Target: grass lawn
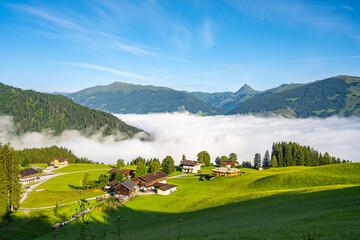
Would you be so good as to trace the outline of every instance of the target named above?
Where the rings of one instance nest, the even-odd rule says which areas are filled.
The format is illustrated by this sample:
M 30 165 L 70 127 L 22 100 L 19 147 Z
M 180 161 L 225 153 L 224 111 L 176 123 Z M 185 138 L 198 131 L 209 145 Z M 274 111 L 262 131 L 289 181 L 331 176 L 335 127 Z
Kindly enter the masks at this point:
M 98 238 L 104 233 L 104 222 L 109 221 L 111 231 L 107 232 L 106 239 L 117 239 L 117 216 L 122 215 L 121 232 L 121 239 L 293 239 L 360 239 L 360 163 L 348 163 L 316 167 L 289 167 L 260 171 L 245 169 L 248 174 L 234 177 L 218 177 L 211 181 L 201 181 L 197 178 L 182 178 L 168 179 L 169 183 L 178 185 L 178 190 L 173 194 L 166 196 L 155 195 L 139 196 L 116 209 L 113 214 L 95 211 L 91 214 L 93 223 L 88 226 Z M 57 239 L 78 238 L 80 232 L 78 224 L 74 223 L 61 229 L 57 234 Z M 53 237 L 51 232 L 45 234 L 41 232 L 37 235 L 39 239 L 48 239 Z M 181 225 L 177 219 L 182 219 Z
M 116 166 L 111 165 L 99 164 L 70 164 L 69 166 L 57 169 L 52 172 L 61 173 L 65 173 L 72 172 L 89 170 L 104 169 L 110 169 Z

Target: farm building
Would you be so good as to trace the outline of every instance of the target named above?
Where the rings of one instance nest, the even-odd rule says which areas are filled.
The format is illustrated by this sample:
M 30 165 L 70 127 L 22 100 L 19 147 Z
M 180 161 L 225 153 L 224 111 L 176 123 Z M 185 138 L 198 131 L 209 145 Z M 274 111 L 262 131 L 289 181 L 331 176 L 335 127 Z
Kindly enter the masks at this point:
M 121 182 L 116 181 L 112 181 L 114 182 L 111 182 L 105 185 L 107 186 L 104 187 L 104 191 L 105 190 L 109 192 L 113 191 L 115 187 L 116 186 Z
M 126 179 L 126 180 L 119 184 L 115 186 L 115 196 L 125 195 L 131 197 L 129 198 L 133 198 L 135 196 L 137 188 L 137 184 L 129 179 Z
M 134 180 L 135 183 L 140 185 L 140 189 L 144 191 L 147 191 L 155 189 L 154 185 L 159 182 L 162 183 L 166 183 L 166 179 L 168 175 L 165 172 L 161 171 L 155 171 L 157 172 L 150 173 L 139 177 L 135 179 Z
M 20 183 L 23 184 L 27 184 L 32 183 L 37 181 L 37 179 L 36 174 L 39 173 L 35 170 L 31 168 L 25 168 L 27 169 L 22 169 L 20 172 Z
M 234 163 L 237 167 L 238 163 L 237 162 L 227 161 L 221 161 L 220 164 L 222 166 L 224 166 L 228 168 L 232 168 L 231 167 Z
M 66 167 L 64 166 L 69 166 L 69 163 L 67 159 L 65 158 L 56 158 L 52 160 L 51 159 L 50 166 L 57 168 Z
M 177 189 L 177 185 L 175 185 L 164 183 L 157 183 L 154 185 L 157 191 L 157 194 L 162 195 L 168 195 L 176 191 Z
M 39 173 L 43 172 L 43 169 L 39 167 L 35 166 L 33 166 L 29 167 L 35 170 Z
M 201 166 L 201 162 L 198 161 L 184 160 L 180 163 L 180 167 L 182 167 L 182 172 L 187 173 L 198 173 L 200 170 Z
M 122 177 L 125 178 L 129 178 L 131 177 L 131 173 L 132 171 L 128 169 L 124 169 L 114 168 L 110 170 L 107 173 L 112 175 L 112 177 L 116 177 L 115 176 L 118 171 L 121 171 L 122 173 Z
M 234 176 L 242 174 L 242 171 L 238 169 L 234 168 L 220 167 L 218 168 L 212 169 L 214 175 L 221 176 Z

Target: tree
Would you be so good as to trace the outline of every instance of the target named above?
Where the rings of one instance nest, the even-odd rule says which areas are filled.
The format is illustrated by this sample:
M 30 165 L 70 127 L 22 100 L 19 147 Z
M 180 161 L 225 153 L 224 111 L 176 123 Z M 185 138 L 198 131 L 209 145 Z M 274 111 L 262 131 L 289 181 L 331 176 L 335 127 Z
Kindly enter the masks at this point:
M 254 168 L 257 168 L 262 166 L 261 163 L 261 157 L 260 153 L 256 153 L 254 159 Z
M 237 162 L 237 154 L 235 153 L 230 153 L 229 156 L 229 160 L 232 162 Z
M 252 165 L 250 161 L 245 161 L 243 162 L 242 163 L 242 167 L 245 168 L 252 168 Z
M 29 166 L 30 162 L 28 158 L 29 157 L 25 157 L 22 162 L 22 166 L 27 167 Z
M 85 173 L 83 179 L 82 183 L 83 185 L 83 189 L 88 189 L 89 187 L 89 173 Z
M 183 153 L 181 162 L 182 162 L 187 159 L 186 158 L 186 157 Z
M 135 177 L 140 177 L 138 176 L 146 175 L 147 173 L 147 168 L 145 163 L 141 161 L 137 164 L 137 166 L 135 172 Z
M 167 157 L 163 159 L 162 163 L 162 167 L 163 171 L 169 174 L 170 174 L 176 170 L 173 158 L 170 156 L 165 156 Z
M 121 169 L 124 168 L 125 164 L 125 161 L 122 159 L 118 159 L 117 162 L 117 168 Z
M 275 155 L 274 154 L 271 160 L 271 166 L 275 168 L 279 167 L 278 166 L 278 163 Z
M 203 163 L 204 163 L 205 167 L 209 167 L 210 165 L 210 160 L 211 162 L 210 156 L 207 151 L 201 151 L 203 152 L 199 152 L 197 155 L 197 160 Z
M 98 178 L 98 180 L 99 184 L 104 185 L 108 182 L 108 178 L 106 174 L 100 174 Z
M 159 170 L 160 170 L 160 163 L 159 159 L 155 158 L 151 161 L 150 162 L 149 167 L 149 171 L 150 173 L 155 172 Z
M 121 170 L 120 169 L 116 172 L 115 176 L 115 180 L 119 182 L 122 182 L 124 179 L 123 175 Z
M 215 162 L 216 165 L 219 166 L 221 165 L 221 158 L 220 157 L 216 157 Z
M 266 150 L 263 160 L 263 166 L 266 167 L 270 167 L 270 157 L 269 152 L 270 151 Z

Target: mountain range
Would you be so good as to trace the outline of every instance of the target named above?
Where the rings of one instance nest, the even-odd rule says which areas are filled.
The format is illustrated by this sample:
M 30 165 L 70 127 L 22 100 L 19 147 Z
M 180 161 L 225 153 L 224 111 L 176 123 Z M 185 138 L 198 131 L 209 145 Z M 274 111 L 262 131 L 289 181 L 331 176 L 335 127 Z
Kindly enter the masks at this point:
M 178 91 L 167 87 L 147 86 L 133 84 L 121 82 L 115 82 L 106 86 L 98 86 L 92 87 L 73 93 L 61 93 L 78 103 L 95 109 L 102 110 L 114 113 L 134 113 L 141 114 L 161 112 L 172 112 L 184 109 L 190 112 L 205 115 L 230 114 L 255 114 L 265 116 L 271 114 L 279 114 L 288 117 L 298 117 L 303 118 L 315 116 L 316 117 L 327 117 L 333 115 L 342 115 L 346 116 L 355 115 L 360 115 L 360 77 L 355 77 L 342 75 L 304 84 L 283 84 L 277 87 L 263 91 L 257 91 L 246 84 L 235 92 L 219 92 L 215 93 Z
M 118 140 L 131 137 L 143 130 L 128 125 L 116 117 L 109 113 L 102 111 L 91 109 L 76 103 L 64 96 L 56 94 L 49 94 L 41 93 L 31 90 L 24 90 L 0 83 L 0 115 L 4 115 L 11 116 L 17 127 L 16 134 L 22 134 L 28 132 L 40 132 L 44 130 L 50 130 L 53 135 L 59 135 L 65 130 L 77 130 L 87 137 L 96 133 L 102 132 L 103 136 L 115 135 Z

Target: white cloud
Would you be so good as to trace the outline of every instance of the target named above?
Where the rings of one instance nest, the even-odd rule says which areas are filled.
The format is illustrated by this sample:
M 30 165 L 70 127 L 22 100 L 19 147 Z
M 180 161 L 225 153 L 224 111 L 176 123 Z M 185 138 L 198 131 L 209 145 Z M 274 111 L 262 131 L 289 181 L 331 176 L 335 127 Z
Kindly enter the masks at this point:
M 118 70 L 102 66 L 93 64 L 84 63 L 80 63 L 62 62 L 57 62 L 55 63 L 61 64 L 79 67 L 85 68 L 102 71 L 112 73 L 119 76 L 129 78 L 141 80 L 148 80 L 152 79 L 152 78 L 137 74 L 123 71 Z
M 203 44 L 203 45 L 205 48 L 209 48 L 213 46 L 214 42 L 214 37 L 213 24 L 211 20 L 209 19 L 205 19 L 207 20 L 204 20 L 201 31 L 201 36 Z
M 360 141 L 360 118 L 343 118 L 333 117 L 325 119 L 295 119 L 273 118 L 259 118 L 251 116 L 218 116 L 202 117 L 185 113 L 169 113 L 165 114 L 129 115 L 116 115 L 127 123 L 144 129 L 154 137 L 154 141 L 144 142 L 137 139 L 132 139 L 119 142 L 114 142 L 111 137 L 104 141 L 100 142 L 94 139 L 85 138 L 73 131 L 68 131 L 59 137 L 50 137 L 46 134 L 32 133 L 27 134 L 20 138 L 14 137 L 5 131 L 15 127 L 9 122 L 9 118 L 0 118 L 0 141 L 5 142 L 10 140 L 16 149 L 21 149 L 25 147 L 39 147 L 50 146 L 54 144 L 69 148 L 78 156 L 106 163 L 114 163 L 119 157 L 128 161 L 140 156 L 148 158 L 156 157 L 162 159 L 167 155 L 172 155 L 178 164 L 183 153 L 189 159 L 195 159 L 198 152 L 204 150 L 209 152 L 214 162 L 215 156 L 227 155 L 232 152 L 236 152 L 240 161 L 252 161 L 255 153 L 259 152 L 263 155 L 266 150 L 271 151 L 271 146 L 274 141 L 292 141 L 311 146 L 322 152 L 328 151 L 331 155 L 356 162 L 360 160 L 360 153 L 357 146 Z

